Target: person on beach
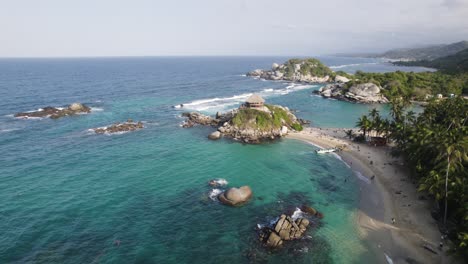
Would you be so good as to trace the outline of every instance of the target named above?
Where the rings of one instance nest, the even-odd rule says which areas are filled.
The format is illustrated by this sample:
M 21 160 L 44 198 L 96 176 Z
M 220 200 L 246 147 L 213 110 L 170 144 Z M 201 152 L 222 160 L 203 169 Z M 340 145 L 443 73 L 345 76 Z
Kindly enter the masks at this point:
M 391 220 L 393 225 L 394 224 L 395 224 L 396 221 L 395 218 L 392 218 Z

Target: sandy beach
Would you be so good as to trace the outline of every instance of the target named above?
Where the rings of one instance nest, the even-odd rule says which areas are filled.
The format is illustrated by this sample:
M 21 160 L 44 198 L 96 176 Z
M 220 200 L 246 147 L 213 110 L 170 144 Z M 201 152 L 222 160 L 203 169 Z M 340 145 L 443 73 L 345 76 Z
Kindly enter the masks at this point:
M 330 148 L 339 145 L 346 145 L 345 150 L 337 153 L 351 168 L 360 179 L 360 198 L 357 222 L 362 239 L 368 242 L 379 259 L 381 263 L 456 263 L 453 259 L 446 256 L 444 251 L 448 249 L 447 244 L 440 250 L 441 234 L 437 226 L 437 222 L 431 217 L 430 212 L 433 201 L 423 193 L 417 192 L 416 181 L 411 180 L 410 174 L 402 160 L 392 157 L 388 147 L 376 147 L 363 143 L 355 143 L 346 138 L 343 129 L 306 128 L 301 132 L 288 134 L 288 138 L 304 141 L 323 148 Z M 428 250 L 425 246 L 433 249 L 435 253 Z M 323 155 L 334 155 L 332 154 L 319 154 Z M 392 224 L 392 218 L 396 220 Z

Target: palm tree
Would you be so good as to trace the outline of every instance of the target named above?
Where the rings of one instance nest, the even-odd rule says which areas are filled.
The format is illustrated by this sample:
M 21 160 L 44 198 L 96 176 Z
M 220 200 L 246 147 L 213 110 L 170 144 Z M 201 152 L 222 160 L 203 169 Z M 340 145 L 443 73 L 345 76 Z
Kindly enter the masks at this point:
M 366 115 L 362 115 L 358 120 L 356 124 L 360 129 L 363 133 L 365 139 L 366 137 L 367 132 L 371 129 L 371 122 L 367 117 Z
M 351 129 L 347 130 L 344 131 L 346 135 L 349 139 L 352 139 L 355 135 L 353 130 Z

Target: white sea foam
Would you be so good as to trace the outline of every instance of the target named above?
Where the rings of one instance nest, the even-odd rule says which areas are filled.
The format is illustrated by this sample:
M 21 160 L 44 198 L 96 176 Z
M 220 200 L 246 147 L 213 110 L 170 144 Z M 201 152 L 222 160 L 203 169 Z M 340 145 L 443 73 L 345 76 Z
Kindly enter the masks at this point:
M 0 133 L 5 133 L 20 130 L 18 129 L 0 129 Z
M 100 111 L 104 111 L 104 109 L 102 108 L 95 107 L 91 107 L 91 111 L 96 112 Z
M 296 208 L 296 209 L 291 216 L 291 217 L 294 221 L 298 219 L 299 218 L 305 217 L 304 216 L 304 212 L 302 211 L 298 208 Z
M 362 173 L 358 171 L 354 171 L 354 172 L 358 178 L 359 179 L 363 181 L 368 184 L 372 183 L 371 182 L 370 179 L 369 179 L 363 175 L 362 174 Z
M 385 253 L 384 254 L 386 258 L 387 263 L 389 264 L 393 264 L 393 260 Z
M 351 166 L 343 160 L 341 156 L 340 156 L 336 153 L 332 153 L 333 156 L 344 163 L 348 168 L 351 168 Z
M 209 198 L 214 201 L 217 201 L 218 199 L 218 195 L 222 193 L 223 191 L 222 189 L 218 189 L 214 188 L 216 189 L 212 189 L 209 194 Z
M 338 69 L 347 67 L 351 67 L 365 65 L 373 65 L 378 64 L 377 62 L 373 62 L 371 63 L 362 63 L 350 64 L 338 65 L 334 66 L 330 66 L 329 68 L 334 69 Z
M 202 99 L 182 104 L 183 106 L 179 104 L 173 107 L 177 109 L 183 108 L 197 111 L 204 111 L 212 113 L 219 111 L 226 111 L 231 109 L 236 108 L 241 104 L 245 102 L 245 100 L 254 93 L 246 93 L 227 97 L 218 97 L 206 99 Z M 317 87 L 317 85 L 307 85 L 290 83 L 286 83 L 286 87 L 282 89 L 265 88 L 261 91 L 255 92 L 265 98 L 289 94 L 289 93 L 301 90 Z

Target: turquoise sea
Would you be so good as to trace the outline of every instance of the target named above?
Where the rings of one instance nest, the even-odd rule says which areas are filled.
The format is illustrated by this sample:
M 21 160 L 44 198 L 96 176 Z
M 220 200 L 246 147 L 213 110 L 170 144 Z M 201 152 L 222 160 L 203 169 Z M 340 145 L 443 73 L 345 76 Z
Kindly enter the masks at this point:
M 153 58 L 14 59 L 0 59 L 0 175 L 0 263 L 309 263 L 371 263 L 375 258 L 358 235 L 355 222 L 359 193 L 358 180 L 349 168 L 334 156 L 314 154 L 315 147 L 291 139 L 259 145 L 245 145 L 228 140 L 210 141 L 205 136 L 214 129 L 206 127 L 180 128 L 182 111 L 195 110 L 210 114 L 236 107 L 253 92 L 262 94 L 269 103 L 284 105 L 296 110 L 299 117 L 311 120 L 313 126 L 336 127 L 353 127 L 357 117 L 373 107 L 325 99 L 310 93 L 320 85 L 303 85 L 257 80 L 244 76 L 247 71 L 257 68 L 269 68 L 273 62 L 283 62 L 288 58 L 258 57 L 212 57 L 168 58 Z M 256 239 L 256 226 L 270 221 L 283 212 L 291 212 L 301 204 L 309 204 L 325 214 L 325 219 L 311 219 L 314 227 L 309 229 L 306 239 L 291 243 L 281 250 L 270 252 L 260 246 Z M 212 178 L 225 178 L 231 186 L 250 185 L 254 192 L 254 199 L 244 207 L 234 208 L 223 206 L 209 196 L 213 189 L 206 184 Z M 21 120 L 11 117 L 16 112 L 33 110 L 46 106 L 64 106 L 74 102 L 81 102 L 93 107 L 93 113 L 54 120 L 48 119 Z M 374 59 L 323 57 L 323 61 L 334 68 L 352 72 L 359 69 L 369 71 L 392 71 L 398 68 Z M 87 130 L 129 119 L 145 121 L 145 130 L 117 135 L 95 135 Z M 184 103 L 184 108 L 173 107 Z

